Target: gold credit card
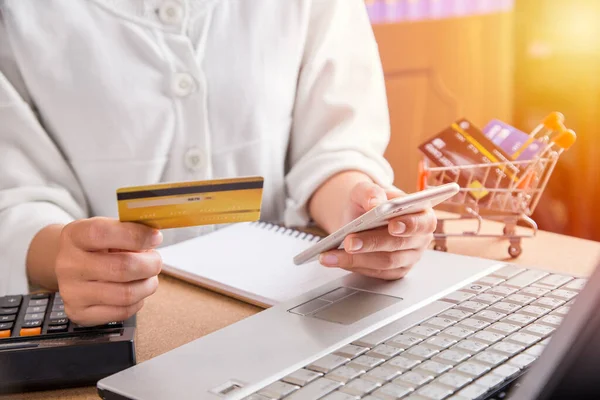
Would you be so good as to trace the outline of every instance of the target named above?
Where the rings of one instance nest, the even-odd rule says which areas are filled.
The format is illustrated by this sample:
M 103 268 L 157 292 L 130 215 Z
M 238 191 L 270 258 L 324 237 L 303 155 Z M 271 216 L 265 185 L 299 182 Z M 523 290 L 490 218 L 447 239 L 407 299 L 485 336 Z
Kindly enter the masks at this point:
M 237 178 L 202 181 L 173 183 L 121 188 L 117 190 L 118 209 L 120 221 L 141 223 L 159 229 L 164 229 L 206 225 L 256 221 L 260 219 L 260 214 L 264 179 L 260 177 Z

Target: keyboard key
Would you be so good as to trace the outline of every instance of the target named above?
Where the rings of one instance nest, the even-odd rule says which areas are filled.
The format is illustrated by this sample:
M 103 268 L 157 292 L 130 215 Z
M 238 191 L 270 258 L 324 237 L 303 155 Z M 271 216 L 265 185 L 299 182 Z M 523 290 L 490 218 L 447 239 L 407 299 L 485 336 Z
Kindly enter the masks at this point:
M 401 370 L 401 371 L 410 369 L 416 365 L 420 363 L 420 361 L 411 358 L 407 358 L 403 356 L 396 356 L 386 363 L 384 367 L 388 368 L 392 368 L 397 370 Z
M 453 309 L 449 309 L 440 314 L 439 316 L 445 318 L 454 319 L 455 321 L 459 321 L 472 315 L 472 313 L 463 310 Z
M 10 315 L 17 314 L 19 309 L 18 307 L 14 307 L 12 308 L 0 308 L 0 315 Z
M 420 337 L 415 335 L 407 334 L 401 334 L 389 340 L 386 344 L 403 349 L 406 349 L 413 345 L 418 343 L 424 340 Z
M 390 400 L 394 400 L 399 399 L 403 397 L 414 390 L 410 387 L 393 383 L 391 383 L 384 386 L 377 390 L 372 394 L 379 399 Z
M 526 325 L 536 320 L 536 317 L 535 317 L 528 315 L 517 313 L 515 313 L 508 316 L 504 319 L 501 321 L 508 323 L 517 325 L 522 326 Z
M 490 323 L 482 319 L 471 318 L 467 318 L 466 320 L 460 321 L 458 326 L 463 327 L 464 327 L 474 330 L 472 331 L 477 331 L 486 327 L 490 325 Z
M 477 282 L 477 283 L 488 286 L 495 286 L 500 284 L 506 280 L 503 278 L 496 277 L 492 276 L 485 276 L 487 277 L 480 278 Z
M 488 388 L 476 384 L 472 384 L 458 392 L 458 396 L 462 396 L 468 399 L 475 399 L 479 397 L 488 391 Z
M 0 297 L 0 308 L 11 308 L 20 306 L 22 300 L 22 296 L 20 295 L 15 295 L 13 296 L 8 296 Z
M 41 335 L 41 327 L 37 327 L 33 328 L 21 328 L 19 336 L 34 336 Z
M 63 311 L 58 311 L 54 312 L 51 312 L 50 315 L 50 319 L 65 318 L 67 317 L 65 312 Z
M 546 288 L 555 289 L 565 284 L 573 279 L 573 277 L 557 274 L 552 274 L 542 279 L 535 283 L 535 286 L 543 287 Z
M 447 296 L 442 299 L 442 301 L 444 301 L 457 304 L 467 300 L 475 296 L 475 294 L 461 291 L 457 291 L 447 295 Z
M 353 358 L 365 353 L 369 350 L 369 348 L 353 345 L 347 345 L 336 351 L 335 350 L 334 354 L 349 358 Z
M 443 329 L 448 327 L 454 324 L 456 321 L 452 319 L 440 317 L 434 317 L 424 322 L 423 325 L 426 325 L 431 326 L 438 329 Z
M 337 391 L 336 391 L 322 398 L 324 400 L 356 400 L 360 398 L 356 396 L 355 396 L 345 393 Z
M 492 331 L 505 335 L 515 332 L 520 329 L 519 325 L 510 324 L 505 322 L 499 322 L 492 325 L 488 328 L 486 328 L 490 331 Z
M 492 294 L 503 296 L 507 296 L 512 294 L 518 291 L 518 289 L 502 285 L 501 286 L 493 287 L 487 291 L 487 293 Z
M 68 329 L 68 325 L 52 325 L 47 328 L 47 332 L 50 333 L 55 333 L 66 332 Z
M 496 368 L 492 371 L 493 374 L 505 378 L 505 379 L 513 376 L 519 372 L 520 370 L 516 367 L 508 364 L 504 364 Z
M 282 379 L 284 381 L 294 385 L 303 386 L 315 380 L 323 375 L 322 373 L 308 370 L 306 369 L 301 369 L 296 371 Z
M 418 366 L 419 371 L 420 370 L 424 370 L 428 372 L 433 373 L 435 377 L 436 376 L 450 369 L 451 367 L 450 365 L 429 360 L 422 363 Z
M 280 399 L 299 389 L 299 387 L 285 382 L 276 381 L 259 391 L 259 394 L 267 397 L 271 399 Z
M 507 335 L 496 332 L 493 332 L 486 329 L 486 330 L 478 332 L 471 336 L 470 339 L 472 339 L 490 344 L 495 343 L 503 339 Z
M 505 317 L 506 317 L 507 314 L 502 313 L 495 311 L 488 310 L 484 310 L 474 315 L 474 318 L 477 319 L 484 320 L 488 322 L 495 322 Z
M 484 293 L 479 295 L 472 299 L 474 301 L 488 304 L 492 304 L 502 300 L 504 297 L 502 296 L 489 293 Z
M 376 347 L 372 350 L 367 353 L 368 356 L 382 358 L 386 360 L 391 358 L 397 355 L 403 351 L 401 348 L 396 347 L 383 344 Z
M 432 345 L 437 347 L 441 349 L 445 349 L 449 347 L 457 342 L 457 340 L 452 338 L 441 336 L 438 336 L 427 339 L 424 344 L 428 345 Z
M 536 344 L 536 345 L 531 347 L 525 351 L 525 353 L 537 358 L 538 357 L 541 355 L 545 347 L 545 346 L 540 344 Z
M 523 308 L 518 312 L 536 317 L 539 317 L 549 312 L 550 310 L 544 307 L 542 307 L 530 305 Z
M 545 324 L 550 326 L 557 327 L 562 323 L 563 319 L 562 317 L 555 315 L 548 315 L 541 318 L 538 322 L 538 323 Z
M 42 320 L 40 319 L 36 320 L 29 320 L 25 321 L 22 323 L 22 327 L 26 328 L 30 328 L 39 327 L 42 325 Z
M 351 363 L 355 368 L 360 367 L 365 368 L 363 369 L 367 370 L 371 369 L 383 363 L 385 360 L 381 358 L 379 358 L 368 356 L 362 355 L 364 356 L 360 356 L 352 361 Z
M 540 337 L 535 335 L 528 334 L 526 333 L 518 332 L 508 337 L 507 340 L 510 341 L 520 344 L 521 344 L 527 347 L 528 346 L 535 343 L 540 340 Z
M 550 274 L 546 272 L 537 270 L 528 270 L 506 281 L 504 285 L 512 287 L 521 288 L 528 286 Z
M 345 383 L 351 380 L 356 378 L 365 372 L 365 369 L 359 369 L 348 366 L 343 366 L 334 370 L 325 376 L 325 378 L 338 381 Z
M 509 358 L 505 355 L 497 352 L 486 350 L 474 356 L 473 359 L 480 362 L 487 364 L 493 367 L 498 365 Z
M 495 344 L 490 347 L 494 351 L 503 353 L 509 356 L 511 356 L 520 352 L 526 347 L 521 344 L 518 344 L 510 342 L 504 340 Z
M 561 289 L 557 289 L 548 294 L 549 297 L 553 297 L 566 301 L 568 301 L 574 298 L 578 294 L 576 291 Z
M 482 387 L 488 388 L 490 389 L 498 385 L 504 381 L 504 378 L 500 376 L 496 375 L 493 374 L 493 373 L 489 373 L 476 380 L 475 383 L 476 384 Z
M 572 290 L 578 292 L 582 290 L 586 284 L 587 280 L 582 278 L 578 278 L 571 281 L 562 287 L 562 289 Z
M 541 288 L 537 287 L 525 287 L 517 293 L 535 297 L 537 298 L 545 295 L 551 291 L 548 289 Z
M 0 315 L 0 323 L 11 322 L 15 321 L 16 315 L 12 314 L 14 315 Z
M 552 315 L 556 315 L 563 316 L 563 317 L 567 315 L 570 309 L 571 308 L 567 306 L 563 306 L 551 312 Z M 0 315 L 0 322 L 2 321 Z
M 361 397 L 373 391 L 382 385 L 372 381 L 361 379 L 355 379 L 346 385 L 340 390 L 348 394 L 357 396 Z
M 509 360 L 509 364 L 518 368 L 522 369 L 528 366 L 536 360 L 537 358 L 529 354 L 520 354 L 516 356 Z
M 566 302 L 566 301 L 561 299 L 549 297 L 543 297 L 533 302 L 534 307 L 535 306 L 539 306 L 548 308 L 553 309 L 557 308 Z
M 503 300 L 510 303 L 514 303 L 519 305 L 522 306 L 526 305 L 536 300 L 536 297 L 524 295 L 522 294 L 514 294 L 507 297 Z
M 508 314 L 512 313 L 520 309 L 522 307 L 520 305 L 513 303 L 503 302 L 499 302 L 494 304 L 489 307 L 489 310 L 495 311 L 503 313 Z
M 415 346 L 414 346 L 406 351 L 406 353 L 411 355 L 425 359 L 429 358 L 438 353 L 439 353 L 439 351 L 436 347 L 420 344 Z
M 13 328 L 14 323 L 12 322 L 3 322 L 5 323 L 0 323 L 0 331 L 7 330 L 9 330 Z
M 319 399 L 324 396 L 332 392 L 341 386 L 342 386 L 342 383 L 324 378 L 320 378 L 298 390 L 294 392 L 286 399 L 299 400 L 306 400 Z
M 348 362 L 349 360 L 348 358 L 331 354 L 329 354 L 314 362 L 307 367 L 308 369 L 319 372 L 327 373 L 336 368 Z
M 455 367 L 454 371 L 463 373 L 469 375 L 473 377 L 478 377 L 482 375 L 491 369 L 488 365 L 481 363 L 468 360 L 462 363 Z
M 508 279 L 513 277 L 525 271 L 527 271 L 523 268 L 511 265 L 508 265 L 490 274 L 492 276 L 499 277 L 504 279 Z
M 470 335 L 475 332 L 474 330 L 470 329 L 460 326 L 455 326 L 453 327 L 447 328 L 446 330 L 442 331 L 443 334 L 454 338 L 458 340 L 466 337 Z
M 28 302 L 28 306 L 46 306 L 48 303 L 48 299 L 46 298 L 42 299 L 31 300 Z
M 366 373 L 362 378 L 376 382 L 382 383 L 388 381 L 390 381 L 400 375 L 401 371 L 397 369 L 386 368 L 385 365 L 381 367 L 377 367 Z
M 470 312 L 475 313 L 480 311 L 488 307 L 488 304 L 480 302 L 472 301 L 469 300 L 459 304 L 455 308 L 460 309 Z
M 54 319 L 50 319 L 49 321 L 49 325 L 57 325 L 68 324 L 69 321 L 68 318 L 58 318 Z
M 461 290 L 461 291 L 468 292 L 476 294 L 479 294 L 484 292 L 489 289 L 490 289 L 490 286 L 483 285 L 476 283 L 465 286 Z
M 467 352 L 471 355 L 477 353 L 482 350 L 489 346 L 484 342 L 477 341 L 475 340 L 468 339 L 460 341 L 452 348 L 458 350 Z
M 408 333 L 413 334 L 419 335 L 423 337 L 429 337 L 434 335 L 438 333 L 440 330 L 436 328 L 423 326 L 415 326 L 408 331 Z
M 547 325 L 544 325 L 535 323 L 528 326 L 523 329 L 522 332 L 529 334 L 538 336 L 542 338 L 548 337 L 550 335 L 554 332 L 555 328 Z
M 46 306 L 31 306 L 26 309 L 26 314 L 39 313 L 45 313 L 46 309 Z
M 434 357 L 433 360 L 444 362 L 450 365 L 456 365 L 470 357 L 470 354 L 460 351 L 450 349 L 442 352 Z
M 428 399 L 437 400 L 441 400 L 452 394 L 453 391 L 443 386 L 432 384 L 422 388 L 417 391 L 418 394 L 427 398 Z
M 404 373 L 398 378 L 393 381 L 395 383 L 408 386 L 415 388 L 420 386 L 432 380 L 433 380 L 434 376 L 430 373 L 426 371 L 421 371 L 417 369 L 410 371 Z
M 451 372 L 447 372 L 449 373 L 444 374 L 437 379 L 437 382 L 441 383 L 455 389 L 456 390 L 464 386 L 473 380 L 468 376 Z

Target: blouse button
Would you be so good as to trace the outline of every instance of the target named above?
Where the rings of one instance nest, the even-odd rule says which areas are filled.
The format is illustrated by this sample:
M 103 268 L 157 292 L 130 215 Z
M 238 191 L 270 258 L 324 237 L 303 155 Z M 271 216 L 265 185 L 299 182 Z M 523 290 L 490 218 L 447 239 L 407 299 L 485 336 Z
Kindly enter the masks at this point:
M 196 84 L 194 78 L 190 74 L 186 73 L 178 73 L 173 77 L 172 88 L 173 93 L 178 96 L 183 97 L 187 96 L 196 90 Z
M 196 147 L 192 147 L 186 151 L 184 157 L 185 165 L 189 170 L 194 172 L 198 171 L 202 168 L 203 164 L 203 154 L 200 149 Z
M 178 2 L 174 1 L 166 1 L 158 8 L 158 14 L 159 18 L 163 23 L 171 25 L 175 25 L 180 24 L 183 18 L 183 8 Z

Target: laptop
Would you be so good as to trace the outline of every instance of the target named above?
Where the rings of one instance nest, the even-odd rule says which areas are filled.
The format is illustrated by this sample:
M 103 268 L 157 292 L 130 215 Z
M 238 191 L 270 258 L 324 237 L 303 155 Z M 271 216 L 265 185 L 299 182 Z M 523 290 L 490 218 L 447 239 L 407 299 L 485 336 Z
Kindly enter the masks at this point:
M 590 316 L 600 304 L 600 295 L 586 289 L 577 313 L 568 313 L 571 323 L 559 328 L 552 353 L 543 351 L 543 364 L 535 363 L 586 283 L 586 279 L 489 260 L 432 251 L 427 251 L 421 260 L 403 280 L 387 282 L 352 274 L 339 279 L 157 357 L 99 381 L 97 387 L 101 398 L 146 400 L 163 399 L 333 400 L 448 399 L 457 400 L 506 398 L 508 388 L 516 386 L 515 399 L 552 399 L 552 390 L 560 390 L 562 382 L 581 382 L 582 376 L 574 376 L 571 365 L 600 331 L 600 313 Z M 600 347 L 584 359 L 591 366 L 598 366 Z M 600 287 L 600 268 L 593 277 L 591 287 Z M 579 353 L 564 353 L 576 343 L 582 346 Z M 531 379 L 521 382 L 520 377 L 532 366 Z M 597 328 L 584 327 L 584 321 L 594 322 Z M 550 379 L 560 375 L 561 380 Z

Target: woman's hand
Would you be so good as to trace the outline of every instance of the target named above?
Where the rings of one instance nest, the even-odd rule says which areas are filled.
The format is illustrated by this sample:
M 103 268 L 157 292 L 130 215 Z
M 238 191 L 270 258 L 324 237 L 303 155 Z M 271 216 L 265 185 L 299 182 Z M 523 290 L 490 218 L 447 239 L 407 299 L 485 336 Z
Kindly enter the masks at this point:
M 432 240 L 437 221 L 432 208 L 417 214 L 406 215 L 390 220 L 387 226 L 347 236 L 344 241 L 344 250 L 335 250 L 324 253 L 320 256 L 320 261 L 324 266 L 341 268 L 368 276 L 389 280 L 401 279 L 419 259 Z M 399 190 L 386 192 L 383 188 L 371 182 L 364 181 L 352 186 L 349 205 L 345 208 L 343 216 L 344 223 L 347 223 L 387 200 L 406 195 Z

